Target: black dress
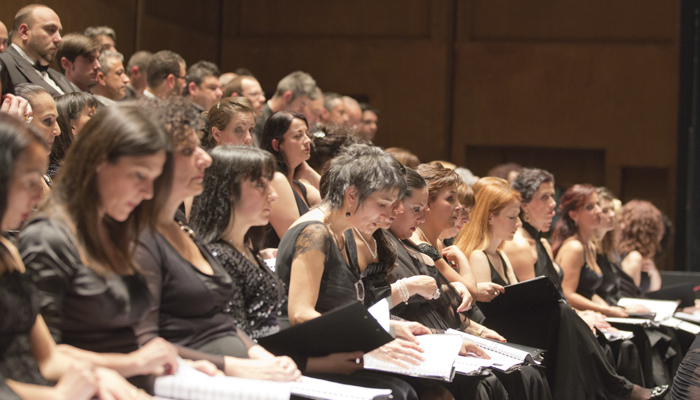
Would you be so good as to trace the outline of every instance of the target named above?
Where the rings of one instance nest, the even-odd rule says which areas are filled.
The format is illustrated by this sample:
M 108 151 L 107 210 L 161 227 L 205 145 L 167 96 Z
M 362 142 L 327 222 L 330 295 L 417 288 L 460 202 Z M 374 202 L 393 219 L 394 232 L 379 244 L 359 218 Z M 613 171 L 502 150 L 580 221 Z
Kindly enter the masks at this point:
M 455 380 L 448 387 L 456 399 L 465 397 L 476 399 L 495 399 L 499 398 L 524 399 L 552 399 L 551 394 L 543 372 L 531 366 L 524 366 L 518 371 L 514 371 L 509 374 L 493 373 L 480 377 L 474 377 L 459 375 L 455 376 Z M 450 328 L 463 330 L 461 326 L 454 326 L 457 322 L 453 306 L 442 297 L 436 300 L 428 300 L 417 294 L 409 298 L 409 303 L 401 308 L 402 303 L 392 309 L 392 313 L 413 321 L 420 322 L 429 328 L 441 330 Z M 436 267 L 427 265 L 419 259 L 417 253 L 411 254 L 411 251 L 426 251 L 434 256 L 438 252 L 431 246 L 427 244 L 416 246 L 408 240 L 404 242 L 400 241 L 388 232 L 397 246 L 397 266 L 393 269 L 389 279 L 395 281 L 401 278 L 419 275 L 437 276 L 442 278 L 437 281 L 450 285 L 447 280 Z
M 602 281 L 600 285 L 596 290 L 596 292 L 607 304 L 612 306 L 616 305 L 621 297 L 620 290 L 620 279 L 617 272 L 616 273 L 618 267 L 616 262 L 611 262 L 604 254 L 597 254 L 596 259 L 602 273 Z
M 673 384 L 670 395 L 671 400 L 700 399 L 700 333 L 695 339 L 682 361 L 673 380 Z
M 498 254 L 502 264 L 505 276 L 505 280 L 501 276 L 492 264 L 490 259 L 486 253 L 484 252 L 489 264 L 491 275 L 491 282 L 498 284 L 505 287 L 511 284 L 510 280 L 507 273 L 507 265 L 504 260 L 499 250 Z
M 585 264 L 581 267 L 579 280 L 576 292 L 577 293 L 590 300 L 591 300 L 597 289 L 599 288 L 603 281 L 603 276 L 596 273 L 587 263 L 583 263 Z
M 53 219 L 40 218 L 32 221 L 22 230 L 18 240 L 18 246 L 24 263 L 37 286 L 40 299 L 41 313 L 56 343 L 69 345 L 86 350 L 102 353 L 130 353 L 140 348 L 133 328 L 148 310 L 151 300 L 145 280 L 140 274 L 122 276 L 115 274 L 101 275 L 83 263 L 78 250 L 77 239 L 64 224 Z M 152 391 L 152 383 L 148 377 L 133 377 L 128 381 L 141 388 Z
M 543 364 L 546 366 L 547 379 L 554 399 L 592 400 L 597 399 L 627 399 L 633 388 L 633 384 L 617 374 L 607 358 L 596 338 L 587 325 L 563 299 L 557 303 L 543 304 L 525 313 L 520 310 L 504 310 L 496 316 L 487 315 L 486 324 L 512 342 L 547 350 Z M 500 278 L 499 284 L 506 283 Z
M 299 188 L 301 195 L 298 194 L 296 190 L 292 190 L 294 195 L 295 200 L 300 217 L 301 216 L 307 213 L 310 209 L 308 206 L 307 193 L 305 185 L 300 182 L 301 181 L 293 180 L 294 184 Z M 276 232 L 270 223 L 266 228 L 266 235 L 264 243 L 264 248 L 279 248 L 280 239 Z
M 143 270 L 154 302 L 146 317 L 138 324 L 137 331 L 140 341 L 144 342 L 155 336 L 159 336 L 178 346 L 182 357 L 198 359 L 208 359 L 223 369 L 223 356 L 248 358 L 247 349 L 254 345 L 247 337 L 237 330 L 231 317 L 224 312 L 234 290 L 231 277 L 198 241 L 194 240 L 201 253 L 213 269 L 213 275 L 205 274 L 181 256 L 179 252 L 158 232 L 144 231 L 141 236 L 135 256 L 136 260 Z M 200 354 L 187 353 L 192 349 L 218 357 L 213 359 Z
M 0 274 L 0 374 L 2 378 L 0 385 L 5 384 L 4 379 L 11 379 L 19 382 L 40 385 L 48 385 L 49 383 L 41 374 L 37 363 L 32 353 L 30 338 L 30 332 L 34 325 L 39 311 L 39 303 L 38 298 L 34 293 L 34 287 L 28 274 L 23 274 L 17 271 Z M 10 390 L 0 388 L 0 392 L 5 400 L 3 390 Z
M 322 276 L 315 310 L 321 313 L 327 312 L 353 301 L 364 301 L 367 294 L 358 271 L 354 271 L 346 263 L 341 252 L 327 227 L 321 221 L 307 221 L 298 224 L 289 229 L 281 240 L 277 253 L 276 272 L 284 284 L 288 292 L 292 262 L 299 255 L 311 250 L 316 250 L 326 255 L 324 263 L 324 270 Z M 394 400 L 418 400 L 418 395 L 415 389 L 408 383 L 411 379 L 391 375 L 375 371 L 361 370 L 348 375 L 334 374 L 315 374 L 311 376 L 336 382 L 369 387 L 391 389 Z M 287 314 L 286 308 L 283 312 Z
M 562 292 L 561 285 L 563 274 L 557 271 L 550 256 L 541 240 L 542 238 L 542 233 L 534 228 L 529 222 L 522 221 L 522 228 L 535 240 L 535 244 L 538 256 L 534 266 L 535 276 L 544 276 L 548 277 L 559 291 Z
M 237 327 L 246 332 L 251 338 L 255 339 L 272 335 L 280 330 L 278 317 L 286 303 L 286 291 L 282 283 L 274 272 L 257 255 L 255 265 L 231 245 L 222 239 L 207 246 L 212 255 L 217 259 L 232 278 L 234 289 L 226 307 L 224 311 L 230 315 Z

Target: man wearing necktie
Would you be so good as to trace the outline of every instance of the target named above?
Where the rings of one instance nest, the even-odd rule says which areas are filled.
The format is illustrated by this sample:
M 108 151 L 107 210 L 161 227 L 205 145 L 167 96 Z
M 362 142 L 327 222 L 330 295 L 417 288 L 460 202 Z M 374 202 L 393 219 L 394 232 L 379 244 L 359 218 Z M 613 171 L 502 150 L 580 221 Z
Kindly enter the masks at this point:
M 62 27 L 59 16 L 51 9 L 42 5 L 34 4 L 21 8 L 15 17 L 12 33 L 12 43 L 4 53 L 0 54 L 0 58 L 6 65 L 12 81 L 15 86 L 21 83 L 32 83 L 42 86 L 54 97 L 76 90 L 64 76 L 54 69 L 49 68 L 49 63 L 54 59 L 58 46 L 62 42 L 61 33 Z

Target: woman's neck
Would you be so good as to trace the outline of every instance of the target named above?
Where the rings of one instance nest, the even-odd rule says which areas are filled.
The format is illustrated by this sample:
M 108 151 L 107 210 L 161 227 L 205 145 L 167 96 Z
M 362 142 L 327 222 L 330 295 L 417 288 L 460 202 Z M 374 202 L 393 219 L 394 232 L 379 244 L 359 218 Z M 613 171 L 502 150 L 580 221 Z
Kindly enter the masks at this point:
M 295 174 L 297 167 L 302 163 L 297 163 L 293 165 L 289 163 L 287 163 L 288 168 L 287 179 L 289 180 L 290 184 L 293 182 Z
M 584 244 L 588 244 L 591 242 L 594 230 L 586 230 L 578 229 L 576 233 L 576 236 L 577 234 L 579 240 Z
M 484 251 L 488 254 L 494 255 L 498 254 L 498 248 L 504 240 L 495 237 L 494 238 L 492 234 L 491 240 L 489 245 Z
M 426 221 L 426 222 L 419 226 L 419 232 L 423 232 L 421 233 L 422 239 L 427 241 L 431 246 L 437 246 L 439 237 L 443 230 L 431 224 Z
M 324 222 L 328 225 L 330 229 L 336 237 L 342 237 L 342 234 L 347 230 L 353 227 L 352 221 L 342 212 L 342 209 L 336 210 L 328 210 L 321 207 L 324 217 Z
M 170 196 L 166 202 L 163 206 L 158 215 L 157 226 L 166 226 L 175 223 L 175 216 L 178 209 L 185 199 L 177 197 Z
M 229 243 L 241 253 L 245 254 L 247 247 L 245 243 L 245 236 L 251 227 L 250 225 L 236 224 L 234 221 L 221 236 L 221 240 L 222 239 Z

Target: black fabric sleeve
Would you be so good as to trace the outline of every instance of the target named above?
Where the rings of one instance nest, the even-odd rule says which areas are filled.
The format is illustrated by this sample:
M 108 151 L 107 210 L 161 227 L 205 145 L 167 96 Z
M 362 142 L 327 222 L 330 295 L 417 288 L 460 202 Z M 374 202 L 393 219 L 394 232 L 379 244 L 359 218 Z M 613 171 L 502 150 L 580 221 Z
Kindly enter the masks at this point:
M 64 296 L 71 286 L 71 282 L 78 267 L 82 264 L 73 235 L 68 233 L 67 229 L 62 229 L 58 222 L 47 220 L 42 220 L 31 224 L 24 229 L 19 236 L 18 247 L 28 273 L 30 273 L 36 285 L 40 297 L 41 313 L 56 343 L 62 343 L 61 326 L 63 317 L 62 313 Z
M 147 314 L 134 329 L 136 335 L 140 344 L 143 345 L 155 337 L 159 337 L 158 319 L 160 306 L 162 287 L 162 266 L 164 258 L 162 254 L 162 249 L 158 246 L 154 233 L 146 231 L 141 235 L 139 243 L 135 253 L 135 259 L 141 270 L 146 280 L 152 299 L 152 304 Z M 224 371 L 225 363 L 225 357 L 218 355 L 213 355 L 185 347 L 176 345 L 181 358 L 195 360 L 206 360 L 211 362 L 217 366 L 220 370 Z

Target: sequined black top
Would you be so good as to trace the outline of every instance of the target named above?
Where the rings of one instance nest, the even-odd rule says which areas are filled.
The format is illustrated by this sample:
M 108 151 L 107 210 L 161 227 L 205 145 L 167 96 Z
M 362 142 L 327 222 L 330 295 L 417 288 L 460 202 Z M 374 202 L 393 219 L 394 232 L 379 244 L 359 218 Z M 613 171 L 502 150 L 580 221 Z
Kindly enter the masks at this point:
M 278 318 L 286 305 L 286 289 L 275 273 L 263 262 L 258 254 L 255 265 L 231 245 L 223 240 L 220 240 L 207 246 L 212 255 L 217 259 L 232 278 L 234 289 L 224 311 L 232 317 L 235 324 L 254 339 L 269 336 L 280 330 Z

